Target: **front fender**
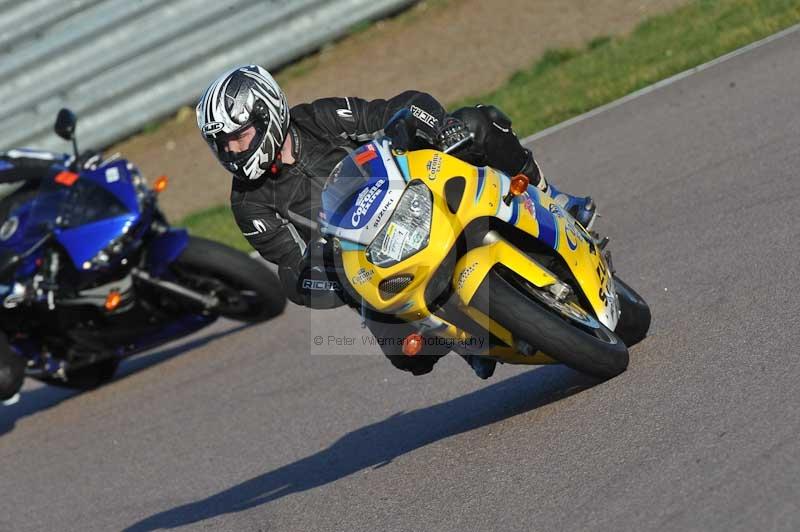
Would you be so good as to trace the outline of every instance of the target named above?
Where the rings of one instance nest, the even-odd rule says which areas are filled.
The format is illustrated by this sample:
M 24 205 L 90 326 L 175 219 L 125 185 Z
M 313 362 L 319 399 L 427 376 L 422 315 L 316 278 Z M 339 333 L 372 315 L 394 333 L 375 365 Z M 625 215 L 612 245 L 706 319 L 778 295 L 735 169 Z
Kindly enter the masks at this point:
M 452 283 L 454 292 L 468 306 L 479 286 L 488 275 L 490 270 L 497 264 L 502 264 L 512 270 L 519 273 L 529 281 L 539 287 L 545 287 L 555 283 L 559 280 L 550 272 L 530 257 L 494 233 L 490 241 L 485 245 L 477 247 L 464 254 L 455 266 Z
M 188 232 L 184 229 L 171 229 L 166 232 L 156 236 L 149 246 L 147 264 L 147 269 L 152 276 L 160 277 L 165 273 L 169 265 L 175 261 L 180 256 L 187 246 L 189 241 L 189 237 Z

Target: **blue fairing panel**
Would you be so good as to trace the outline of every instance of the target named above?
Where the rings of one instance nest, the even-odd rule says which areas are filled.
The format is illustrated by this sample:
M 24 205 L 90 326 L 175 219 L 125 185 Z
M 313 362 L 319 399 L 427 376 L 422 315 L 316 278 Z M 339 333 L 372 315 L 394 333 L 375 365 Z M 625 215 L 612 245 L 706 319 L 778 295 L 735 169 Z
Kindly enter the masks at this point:
M 127 167 L 127 160 L 121 159 L 105 165 L 95 170 L 82 173 L 81 179 L 89 180 L 107 190 L 120 200 L 131 212 L 139 214 L 139 207 L 136 195 L 135 189 L 132 185 L 131 179 L 131 174 Z
M 150 246 L 148 256 L 148 269 L 150 274 L 154 276 L 160 276 L 165 273 L 170 264 L 174 262 L 184 250 L 188 244 L 189 240 L 189 236 L 186 230 L 182 229 L 172 229 L 155 238 Z
M 29 201 L 8 213 L 8 217 L 4 220 L 0 220 L 0 250 L 10 250 L 17 253 L 22 253 L 28 249 L 32 243 L 25 240 L 26 228 L 31 212 L 33 202 Z
M 108 219 L 60 231 L 57 237 L 60 244 L 64 247 L 77 269 L 81 270 L 84 262 L 89 261 L 110 244 L 112 240 L 125 233 L 135 220 L 136 216 L 132 214 Z

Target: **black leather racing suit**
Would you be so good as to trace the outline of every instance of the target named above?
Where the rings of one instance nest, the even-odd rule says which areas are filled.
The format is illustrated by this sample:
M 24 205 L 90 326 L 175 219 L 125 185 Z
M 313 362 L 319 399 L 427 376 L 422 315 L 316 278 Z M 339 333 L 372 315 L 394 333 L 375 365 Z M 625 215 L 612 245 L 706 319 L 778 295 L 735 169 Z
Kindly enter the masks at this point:
M 375 133 L 383 129 L 389 119 L 400 110 L 410 109 L 417 143 L 435 145 L 437 134 L 447 115 L 443 107 L 428 93 L 407 91 L 387 100 L 381 99 L 369 101 L 354 97 L 321 99 L 291 108 L 289 134 L 292 138 L 294 163 L 283 165 L 278 175 L 266 175 L 257 181 L 249 182 L 233 179 L 231 205 L 238 226 L 251 245 L 268 261 L 278 265 L 282 284 L 288 298 L 299 304 L 315 306 L 309 295 L 299 289 L 307 262 L 305 255 L 309 241 L 317 236 L 317 219 L 321 203 L 321 190 L 330 172 L 341 159 L 358 146 L 373 139 Z M 512 175 L 524 171 L 535 185 L 538 181 L 539 171 L 530 151 L 521 147 L 511 128 L 511 121 L 496 108 L 479 106 L 460 109 L 451 115 L 464 122 L 475 137 L 471 147 L 455 154 L 473 164 L 490 165 Z M 437 357 L 403 357 L 394 341 L 391 346 L 380 344 L 395 366 L 420 374 L 430 370 Z M 370 322 L 370 328 L 376 336 L 402 337 L 409 332 L 410 326 L 395 325 L 390 332 L 386 323 Z M 440 356 L 447 353 L 428 353 Z

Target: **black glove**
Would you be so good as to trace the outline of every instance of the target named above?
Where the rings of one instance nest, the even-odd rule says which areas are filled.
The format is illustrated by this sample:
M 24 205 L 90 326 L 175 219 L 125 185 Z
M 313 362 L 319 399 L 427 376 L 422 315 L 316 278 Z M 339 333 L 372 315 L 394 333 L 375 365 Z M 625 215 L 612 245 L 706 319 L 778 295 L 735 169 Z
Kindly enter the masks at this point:
M 441 151 L 447 151 L 454 146 L 467 143 L 467 139 L 471 139 L 472 135 L 465 122 L 457 118 L 450 116 L 445 119 L 437 134 L 437 142 L 438 146 Z
M 412 148 L 412 141 L 416 132 L 415 121 L 414 117 L 409 109 L 402 109 L 393 115 L 384 127 L 384 134 L 392 140 L 393 149 L 405 152 Z
M 460 143 L 465 144 L 473 137 L 464 121 L 451 116 L 446 118 L 440 126 L 435 128 L 420 128 L 419 121 L 409 109 L 403 109 L 395 114 L 384 127 L 384 134 L 392 139 L 393 148 L 402 151 L 406 151 L 424 146 L 431 146 L 437 149 L 444 151 Z
M 102 152 L 93 150 L 87 150 L 79 155 L 73 163 L 73 168 L 78 171 L 83 170 L 94 170 L 102 161 Z

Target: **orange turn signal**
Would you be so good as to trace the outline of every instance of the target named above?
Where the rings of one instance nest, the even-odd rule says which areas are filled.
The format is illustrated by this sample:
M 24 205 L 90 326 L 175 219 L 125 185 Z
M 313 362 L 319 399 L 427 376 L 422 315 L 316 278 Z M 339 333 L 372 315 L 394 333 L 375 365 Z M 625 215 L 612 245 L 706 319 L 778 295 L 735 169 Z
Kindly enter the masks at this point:
M 423 345 L 423 337 L 418 333 L 412 333 L 405 337 L 402 344 L 404 348 L 402 348 L 404 355 L 411 357 L 415 356 L 421 352 Z
M 526 192 L 529 185 L 529 181 L 528 177 L 523 174 L 519 174 L 512 178 L 510 186 L 510 193 L 516 196 L 520 195 L 525 192 Z
M 153 189 L 156 193 L 160 193 L 164 191 L 167 187 L 168 183 L 168 176 L 162 175 L 156 179 L 153 185 Z
M 510 185 L 509 192 L 503 197 L 503 201 L 506 205 L 510 205 L 514 197 L 518 196 L 526 192 L 529 184 L 529 178 L 523 174 L 519 174 L 512 178 Z
M 114 290 L 109 293 L 106 299 L 105 304 L 105 309 L 110 312 L 116 309 L 119 305 L 121 301 L 121 296 L 118 291 Z
M 62 171 L 55 176 L 54 181 L 59 184 L 70 187 L 76 182 L 79 177 L 79 175 L 73 172 L 66 171 Z

